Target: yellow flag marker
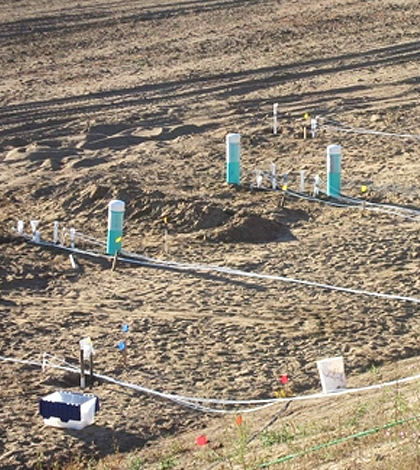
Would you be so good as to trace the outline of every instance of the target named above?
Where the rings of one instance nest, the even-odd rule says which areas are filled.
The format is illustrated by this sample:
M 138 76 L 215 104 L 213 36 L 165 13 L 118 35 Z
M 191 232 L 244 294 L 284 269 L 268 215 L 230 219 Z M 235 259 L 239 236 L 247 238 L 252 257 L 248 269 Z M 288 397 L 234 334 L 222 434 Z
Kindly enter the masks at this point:
M 118 237 L 115 241 L 116 243 L 120 243 L 122 241 L 122 237 Z
M 282 188 L 283 191 L 287 191 L 288 187 L 287 185 L 283 185 Z
M 309 113 L 306 112 L 304 115 L 304 119 L 307 119 L 305 120 L 309 119 L 310 116 Z
M 163 221 L 166 225 L 167 224 L 167 220 L 168 222 L 166 215 L 163 219 Z
M 366 185 L 362 185 L 360 189 L 362 193 L 368 192 L 367 191 L 368 189 Z

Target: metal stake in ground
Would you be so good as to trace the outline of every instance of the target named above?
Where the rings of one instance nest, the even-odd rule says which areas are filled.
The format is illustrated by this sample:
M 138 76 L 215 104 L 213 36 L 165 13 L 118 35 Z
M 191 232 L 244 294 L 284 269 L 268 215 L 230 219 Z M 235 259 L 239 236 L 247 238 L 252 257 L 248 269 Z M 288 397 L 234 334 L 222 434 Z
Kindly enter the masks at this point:
M 116 251 L 113 258 L 111 269 L 113 271 L 115 271 L 117 265 L 118 257 L 118 251 Z
M 166 215 L 164 218 L 163 216 L 164 230 L 164 253 L 167 254 L 168 254 L 168 219 Z
M 90 357 L 90 387 L 93 388 L 94 384 L 94 369 L 93 358 L 93 354 L 91 354 Z
M 117 347 L 121 354 L 122 354 L 122 358 L 120 358 L 118 362 L 120 366 L 122 362 L 123 367 L 126 367 L 127 365 L 127 343 L 125 340 L 121 340 L 118 344 Z
M 90 381 L 92 387 L 93 385 L 93 357 L 94 351 L 92 342 L 90 336 L 79 341 L 80 353 L 80 386 L 82 389 L 86 388 L 85 363 L 85 359 L 89 359 L 90 363 L 90 376 L 91 374 Z
M 80 348 L 80 385 L 81 389 L 85 389 L 86 385 L 85 371 L 84 358 L 84 350 L 82 345 Z

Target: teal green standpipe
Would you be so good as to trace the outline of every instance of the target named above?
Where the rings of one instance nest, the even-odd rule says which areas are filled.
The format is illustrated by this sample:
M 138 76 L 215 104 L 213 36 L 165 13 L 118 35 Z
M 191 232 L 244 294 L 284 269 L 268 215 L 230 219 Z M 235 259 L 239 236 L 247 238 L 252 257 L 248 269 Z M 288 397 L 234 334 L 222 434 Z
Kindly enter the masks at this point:
M 108 206 L 108 221 L 107 244 L 107 254 L 114 255 L 121 250 L 122 243 L 123 229 L 124 216 L 125 208 L 125 203 L 120 200 L 111 200 Z
M 240 185 L 240 134 L 232 133 L 226 135 L 226 179 L 227 183 L 236 185 Z
M 327 195 L 333 197 L 339 197 L 341 193 L 341 155 L 342 149 L 340 145 L 331 145 L 327 147 Z

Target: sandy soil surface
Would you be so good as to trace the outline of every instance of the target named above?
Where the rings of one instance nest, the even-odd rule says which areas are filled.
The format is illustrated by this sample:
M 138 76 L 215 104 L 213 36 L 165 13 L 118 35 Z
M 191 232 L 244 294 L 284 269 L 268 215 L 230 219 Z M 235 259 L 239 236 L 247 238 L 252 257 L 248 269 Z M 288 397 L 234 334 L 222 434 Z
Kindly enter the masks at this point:
M 220 266 L 420 299 L 418 272 L 420 252 L 419 221 L 390 214 L 331 206 L 287 196 L 282 208 L 280 191 L 250 191 L 257 170 L 268 171 L 274 162 L 279 175 L 288 174 L 290 189 L 299 190 L 299 173 L 305 169 L 309 194 L 316 174 L 326 181 L 326 147 L 331 144 L 343 145 L 343 193 L 377 203 L 419 208 L 419 138 L 337 132 L 324 124 L 335 120 L 348 126 L 398 134 L 420 135 L 419 89 L 420 9 L 416 0 L 263 0 L 66 0 L 4 0 L 0 11 L 1 65 L 0 96 L 0 355 L 39 361 L 45 351 L 77 365 L 79 339 L 90 335 L 95 345 L 97 371 L 122 380 L 169 393 L 205 397 L 247 399 L 271 398 L 279 386 L 278 375 L 288 373 L 295 393 L 321 390 L 315 361 L 329 356 L 344 355 L 347 375 L 353 380 L 371 367 L 419 355 L 419 303 L 360 295 L 277 281 L 212 273 L 171 271 L 118 263 L 115 271 L 109 262 L 76 256 L 77 268 L 73 270 L 67 253 L 35 247 L 15 235 L 16 221 L 39 220 L 42 239 L 52 240 L 53 221 L 105 242 L 108 202 L 115 197 L 126 201 L 125 249 L 158 259 Z M 79 432 L 62 432 L 45 426 L 38 412 L 38 399 L 58 389 L 78 390 L 76 381 L 64 373 L 0 362 L 0 465 L 7 470 L 35 467 L 42 451 L 46 464 L 75 454 L 101 458 L 115 451 L 140 450 L 169 435 L 197 432 L 219 419 L 103 382 L 93 389 L 103 403 L 94 425 Z M 242 185 L 236 188 L 225 183 L 225 135 L 233 131 L 242 135 Z M 321 127 L 316 139 L 302 139 L 303 115 L 320 116 Z M 128 364 L 124 367 L 116 344 L 124 337 L 120 325 L 128 323 Z M 272 133 L 272 103 L 278 103 L 279 133 Z M 78 238 L 75 245 L 93 248 Z M 166 243 L 164 217 L 168 220 Z M 369 188 L 361 195 L 361 184 Z

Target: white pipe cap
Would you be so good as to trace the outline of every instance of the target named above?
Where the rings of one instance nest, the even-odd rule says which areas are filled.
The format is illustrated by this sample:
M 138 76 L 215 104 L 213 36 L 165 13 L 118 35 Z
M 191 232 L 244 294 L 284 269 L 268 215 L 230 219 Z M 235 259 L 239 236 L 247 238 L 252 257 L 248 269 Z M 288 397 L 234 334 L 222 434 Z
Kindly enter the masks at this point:
M 118 200 L 113 200 L 109 202 L 109 206 L 108 207 L 110 211 L 115 212 L 124 212 L 125 210 L 125 205 L 124 201 Z

